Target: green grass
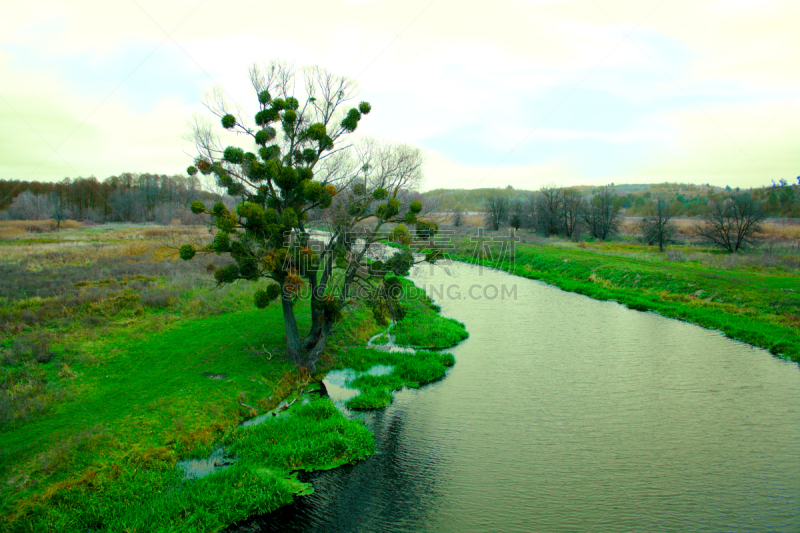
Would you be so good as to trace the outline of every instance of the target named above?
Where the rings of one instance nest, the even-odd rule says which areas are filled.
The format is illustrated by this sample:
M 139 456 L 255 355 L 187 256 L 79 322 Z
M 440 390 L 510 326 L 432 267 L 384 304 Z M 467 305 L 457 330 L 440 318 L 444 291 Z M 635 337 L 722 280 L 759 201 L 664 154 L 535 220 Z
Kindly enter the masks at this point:
M 361 391 L 358 395 L 350 399 L 346 402 L 346 406 L 351 409 L 358 410 L 367 410 L 385 407 L 391 404 L 393 400 L 393 395 L 391 391 L 379 388 L 377 389 L 369 389 Z
M 424 310 L 415 308 L 407 312 L 403 319 L 397 322 L 392 331 L 395 337 L 395 343 L 400 346 L 419 348 L 442 349 L 454 346 L 468 337 L 468 333 L 462 323 L 454 319 L 443 317 L 435 313 L 429 313 Z
M 372 437 L 360 422 L 344 418 L 327 399 L 293 409 L 293 416 L 242 429 L 237 424 L 251 415 L 241 401 L 265 413 L 306 381 L 281 355 L 284 348 L 282 315 L 277 305 L 264 310 L 255 309 L 177 323 L 156 332 L 125 331 L 88 343 L 87 350 L 97 355 L 90 364 L 72 366 L 74 397 L 39 417 L 4 426 L 0 432 L 0 472 L 5 482 L 2 486 L 2 512 L 11 531 L 80 531 L 99 525 L 115 531 L 141 522 L 143 531 L 211 531 L 246 516 L 287 503 L 296 491 L 307 489 L 291 480 L 290 470 L 328 468 L 362 458 L 372 452 Z M 163 498 L 178 482 L 175 465 L 177 459 L 204 456 L 222 439 L 241 455 L 236 467 L 181 486 L 174 496 Z M 350 316 L 332 342 L 364 342 L 376 329 L 370 313 L 363 309 Z M 267 431 L 283 435 L 284 446 L 269 446 L 266 454 L 263 439 Z M 301 327 L 307 327 L 305 302 L 299 304 L 298 316 Z M 211 379 L 201 374 L 225 374 L 225 379 Z M 242 492 L 232 490 L 241 484 Z
M 452 347 L 465 340 L 469 335 L 463 323 L 451 318 L 444 317 L 439 314 L 440 309 L 427 295 L 424 290 L 417 287 L 409 280 L 403 280 L 403 293 L 406 299 L 403 305 L 404 309 L 403 317 L 395 324 L 391 331 L 398 346 L 426 349 L 444 349 Z
M 546 245 L 518 245 L 514 261 L 499 262 L 462 253 L 454 255 L 453 259 L 478 263 L 508 271 L 519 276 L 543 281 L 568 291 L 580 293 L 599 300 L 614 300 L 641 311 L 654 311 L 668 317 L 681 319 L 706 327 L 719 330 L 728 336 L 769 350 L 776 355 L 800 362 L 800 276 L 781 268 L 758 268 L 751 265 L 728 269 L 714 268 L 704 263 L 691 261 L 679 262 L 665 260 L 665 254 L 652 253 L 646 246 L 624 245 L 605 243 L 583 249 L 563 243 Z
M 349 420 L 341 415 L 330 399 L 324 397 L 293 409 L 290 416 L 255 426 L 238 428 L 225 437 L 224 443 L 232 454 L 244 458 L 255 467 L 263 465 L 288 471 L 301 470 L 326 470 L 359 460 L 374 452 L 374 440 L 369 430 L 360 423 Z
M 390 339 L 387 334 L 383 334 L 377 338 L 373 341 L 373 344 L 377 346 L 381 346 L 389 344 L 390 340 Z
M 377 376 L 367 374 L 359 375 L 347 385 L 359 390 L 359 394 L 346 402 L 347 407 L 353 409 L 370 409 L 384 407 L 392 403 L 393 397 L 392 393 L 405 387 L 414 388 L 439 380 L 445 376 L 448 368 L 455 364 L 453 354 L 435 351 L 419 350 L 414 353 L 383 351 L 359 347 L 350 347 L 338 354 L 340 365 L 362 373 L 378 365 L 391 366 L 392 370 L 387 374 Z
M 310 485 L 298 482 L 292 471 L 332 468 L 361 459 L 374 452 L 374 438 L 361 423 L 345 419 L 328 398 L 321 398 L 293 410 L 291 416 L 269 421 L 260 425 L 234 429 L 223 441 L 238 459 L 233 466 L 197 480 L 182 480 L 171 461 L 165 460 L 158 466 L 145 469 L 127 469 L 120 476 L 86 475 L 70 490 L 59 491 L 52 498 L 39 500 L 27 507 L 11 526 L 11 531 L 83 531 L 87 530 L 132 531 L 183 531 L 202 532 L 213 531 L 257 513 L 265 513 L 291 502 L 294 496 L 312 492 Z
M 327 398 L 292 406 L 289 416 L 272 419 L 258 426 L 239 427 L 243 420 L 266 412 L 313 385 L 327 369 L 352 365 L 369 368 L 389 355 L 363 347 L 380 329 L 368 307 L 354 308 L 336 330 L 314 376 L 299 372 L 283 358 L 285 343 L 282 314 L 277 304 L 260 311 L 251 307 L 255 284 L 237 283 L 218 290 L 187 273 L 162 275 L 158 253 L 128 256 L 124 269 L 109 276 L 99 268 L 107 258 L 127 253 L 127 244 L 114 249 L 114 231 L 90 257 L 70 249 L 60 258 L 44 253 L 34 257 L 19 248 L 14 259 L 54 269 L 41 274 L 42 284 L 52 276 L 71 291 L 47 298 L 26 298 L 5 302 L 0 310 L 0 326 L 16 328 L 0 337 L 0 412 L 8 421 L 0 429 L 0 531 L 213 531 L 253 514 L 270 511 L 311 489 L 294 477 L 294 471 L 331 468 L 358 460 L 375 451 L 373 437 L 360 421 L 346 419 Z M 404 361 L 409 354 L 392 354 L 393 378 L 365 382 L 361 409 L 390 404 L 393 390 L 441 378 L 453 360 L 446 354 L 426 352 L 416 361 Z M 405 280 L 409 296 L 403 304 L 408 317 L 426 325 L 426 334 L 419 337 L 420 346 L 434 345 L 431 338 L 447 324 L 424 293 Z M 181 459 L 206 457 L 220 445 L 237 457 L 236 464 L 199 480 L 184 480 L 176 464 Z M 21 351 L 13 346 L 48 335 L 51 361 L 38 363 L 32 346 Z M 297 302 L 299 328 L 308 329 L 308 302 Z M 62 306 L 87 291 L 103 291 L 101 298 Z M 69 271 L 61 266 L 85 260 L 94 270 Z M 169 296 L 146 304 L 144 298 L 157 290 Z M 11 272 L 28 272 L 20 262 Z M 207 277 L 204 266 L 191 272 Z M 99 326 L 86 319 L 102 318 Z

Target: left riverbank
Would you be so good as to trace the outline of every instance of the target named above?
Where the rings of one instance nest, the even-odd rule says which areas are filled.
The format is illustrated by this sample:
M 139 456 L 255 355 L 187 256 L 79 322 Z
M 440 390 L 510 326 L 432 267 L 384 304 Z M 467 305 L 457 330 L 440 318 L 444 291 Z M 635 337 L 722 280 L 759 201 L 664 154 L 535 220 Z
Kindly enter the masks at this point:
M 0 317 L 4 326 L 2 342 L 2 427 L 0 431 L 0 472 L 4 529 L 12 531 L 214 531 L 250 515 L 271 511 L 312 489 L 293 475 L 299 470 L 327 469 L 362 459 L 374 451 L 373 436 L 361 422 L 344 417 L 324 395 L 292 407 L 290 416 L 243 428 L 240 423 L 270 411 L 320 379 L 326 369 L 358 362 L 367 339 L 382 330 L 368 309 L 357 309 L 341 323 L 318 375 L 299 372 L 282 358 L 284 338 L 280 309 L 253 309 L 251 283 L 219 290 L 204 281 L 214 262 L 194 273 L 192 264 L 174 261 L 160 237 L 176 238 L 175 228 L 97 227 L 2 244 L 7 252 L 0 265 L 7 280 L 22 282 L 0 287 Z M 233 461 L 209 476 L 187 481 L 177 463 L 185 459 L 206 457 L 221 444 Z M 441 318 L 427 298 L 411 298 L 405 306 L 418 325 L 436 335 Z

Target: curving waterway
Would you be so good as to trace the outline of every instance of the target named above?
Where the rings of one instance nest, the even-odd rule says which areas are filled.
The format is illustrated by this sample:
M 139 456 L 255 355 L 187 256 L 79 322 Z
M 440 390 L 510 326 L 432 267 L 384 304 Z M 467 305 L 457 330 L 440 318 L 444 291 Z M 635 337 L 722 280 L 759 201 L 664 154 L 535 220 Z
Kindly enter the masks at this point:
M 759 531 L 800 532 L 800 373 L 798 366 L 712 331 L 654 314 L 634 311 L 613 302 L 601 302 L 501 272 L 456 263 L 448 269 L 423 267 L 411 279 L 434 295 L 444 314 L 464 322 L 472 336 L 452 351 L 457 361 L 444 380 L 420 389 L 400 391 L 390 407 L 362 415 L 374 432 L 379 453 L 358 464 L 307 476 L 316 492 L 279 511 L 242 523 L 240 531 L 364 532 Z

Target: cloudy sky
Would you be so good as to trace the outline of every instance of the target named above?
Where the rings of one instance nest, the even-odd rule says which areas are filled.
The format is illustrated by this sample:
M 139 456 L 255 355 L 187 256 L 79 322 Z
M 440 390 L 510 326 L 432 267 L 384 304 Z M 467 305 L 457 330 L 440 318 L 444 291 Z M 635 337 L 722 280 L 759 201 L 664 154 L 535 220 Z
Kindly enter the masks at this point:
M 183 139 L 190 116 L 203 110 L 198 101 L 216 84 L 245 108 L 254 98 L 246 80 L 249 64 L 277 59 L 319 65 L 358 80 L 361 99 L 371 102 L 374 111 L 359 125 L 359 133 L 422 147 L 426 154 L 426 189 L 507 186 L 532 189 L 551 182 L 564 185 L 676 181 L 750 187 L 785 178 L 794 182 L 800 170 L 800 2 L 759 0 L 544 0 L 477 2 L 442 0 L 381 1 L 157 0 L 37 0 L 0 3 L 0 179 L 59 180 L 66 176 L 108 176 L 125 172 L 181 173 L 192 161 L 193 147 Z

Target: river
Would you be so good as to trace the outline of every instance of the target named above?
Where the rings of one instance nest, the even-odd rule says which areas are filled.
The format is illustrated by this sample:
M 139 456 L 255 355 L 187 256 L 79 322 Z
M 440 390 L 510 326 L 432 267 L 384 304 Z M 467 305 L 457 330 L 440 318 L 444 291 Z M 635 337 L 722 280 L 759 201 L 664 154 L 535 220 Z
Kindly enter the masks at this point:
M 241 531 L 397 532 L 726 531 L 800 531 L 800 372 L 797 365 L 709 330 L 654 314 L 634 311 L 614 302 L 602 302 L 502 272 L 456 263 L 448 269 L 423 267 L 412 274 L 413 281 L 433 293 L 444 314 L 464 322 L 472 337 L 451 350 L 457 361 L 444 380 L 420 389 L 400 391 L 390 407 L 362 415 L 374 432 L 379 453 L 355 465 L 309 475 L 316 492 L 272 514 L 257 517 L 240 526 Z

